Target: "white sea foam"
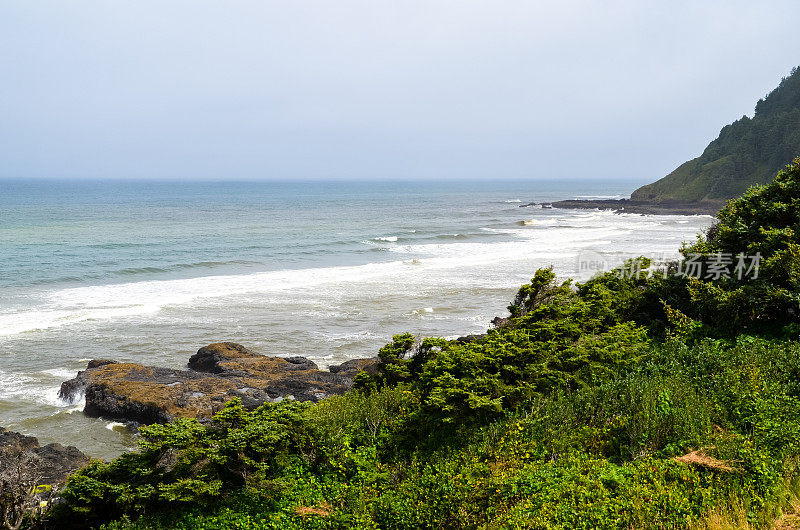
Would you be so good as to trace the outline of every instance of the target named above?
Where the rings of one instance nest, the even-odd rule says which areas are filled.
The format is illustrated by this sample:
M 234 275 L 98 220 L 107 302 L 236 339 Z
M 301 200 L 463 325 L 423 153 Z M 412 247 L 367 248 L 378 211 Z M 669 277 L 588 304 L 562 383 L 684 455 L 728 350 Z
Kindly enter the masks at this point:
M 59 380 L 66 380 L 74 378 L 76 375 L 76 371 L 66 368 L 56 368 L 54 369 L 50 369 L 42 370 L 41 373 L 49 375 Z
M 88 322 L 147 317 L 171 307 L 224 305 L 238 299 L 254 300 L 277 296 L 310 301 L 317 299 L 320 292 L 374 283 L 379 290 L 394 286 L 416 285 L 421 289 L 434 289 L 438 286 L 463 287 L 511 288 L 519 281 L 518 274 L 540 266 L 556 265 L 558 274 L 569 276 L 574 274 L 574 258 L 584 249 L 626 251 L 636 255 L 669 250 L 675 252 L 681 241 L 693 239 L 697 223 L 676 224 L 685 218 L 677 216 L 624 216 L 605 211 L 581 211 L 573 213 L 544 214 L 534 219 L 535 225 L 522 227 L 509 224 L 508 228 L 492 229 L 510 237 L 510 241 L 493 242 L 447 239 L 431 243 L 390 245 L 385 250 L 404 256 L 399 260 L 354 266 L 339 266 L 171 280 L 156 280 L 60 289 L 43 294 L 43 302 L 33 307 L 6 310 L 0 317 L 0 336 L 8 336 Z
M 371 332 L 365 330 L 352 333 L 338 334 L 328 334 L 323 336 L 323 338 L 326 342 L 339 343 L 347 343 L 360 342 L 365 340 L 372 336 Z
M 69 404 L 57 396 L 61 385 L 53 386 L 51 381 L 45 381 L 31 374 L 8 372 L 0 370 L 0 399 L 12 401 L 16 401 L 41 404 L 56 407 L 67 407 Z
M 395 242 L 398 240 L 398 236 L 387 236 L 383 237 L 377 237 L 373 239 L 376 241 L 391 242 Z

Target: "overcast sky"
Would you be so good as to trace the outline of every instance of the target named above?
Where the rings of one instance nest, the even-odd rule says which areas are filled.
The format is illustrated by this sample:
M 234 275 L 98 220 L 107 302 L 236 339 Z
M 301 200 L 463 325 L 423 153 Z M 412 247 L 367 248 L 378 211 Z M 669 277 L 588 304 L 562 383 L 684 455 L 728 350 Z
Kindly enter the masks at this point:
M 170 178 L 203 179 L 392 178 L 631 178 L 645 182 L 659 178 L 684 161 L 698 155 L 723 125 L 753 111 L 754 104 L 800 63 L 800 5 L 796 2 L 611 1 L 571 2 L 440 0 L 280 0 L 2 0 L 0 7 L 0 177 Z

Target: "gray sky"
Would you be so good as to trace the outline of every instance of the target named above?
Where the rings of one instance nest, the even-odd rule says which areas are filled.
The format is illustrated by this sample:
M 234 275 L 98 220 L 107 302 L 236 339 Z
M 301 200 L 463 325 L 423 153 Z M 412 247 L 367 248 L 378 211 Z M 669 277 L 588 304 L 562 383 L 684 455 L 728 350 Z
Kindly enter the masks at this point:
M 0 10 L 0 177 L 174 178 L 203 179 L 388 178 L 634 178 L 644 182 L 659 178 L 687 159 L 697 156 L 722 126 L 742 116 L 800 62 L 800 5 L 796 2 L 615 2 L 565 2 L 445 0 L 282 0 L 2 0 Z

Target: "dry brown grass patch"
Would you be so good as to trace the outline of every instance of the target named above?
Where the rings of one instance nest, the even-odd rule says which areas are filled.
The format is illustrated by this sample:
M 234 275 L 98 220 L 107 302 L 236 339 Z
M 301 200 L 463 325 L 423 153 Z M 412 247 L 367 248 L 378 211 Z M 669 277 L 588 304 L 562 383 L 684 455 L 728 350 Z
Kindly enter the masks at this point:
M 296 507 L 294 511 L 296 515 L 303 517 L 314 516 L 318 516 L 325 517 L 329 516 L 332 509 L 331 505 L 327 502 L 323 502 L 314 506 L 300 506 Z
M 696 450 L 682 456 L 675 457 L 675 460 L 693 466 L 705 468 L 713 471 L 730 472 L 738 471 L 737 469 L 731 466 L 730 462 L 717 459 L 707 455 L 703 450 Z

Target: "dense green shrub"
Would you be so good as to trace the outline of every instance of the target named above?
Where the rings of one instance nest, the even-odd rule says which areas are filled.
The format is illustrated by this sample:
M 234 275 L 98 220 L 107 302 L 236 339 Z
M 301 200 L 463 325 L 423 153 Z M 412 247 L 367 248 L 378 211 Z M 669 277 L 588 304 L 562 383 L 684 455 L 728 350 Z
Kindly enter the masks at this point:
M 281 488 L 280 473 L 299 458 L 310 444 L 302 414 L 308 405 L 290 401 L 265 405 L 253 411 L 245 411 L 238 400 L 232 400 L 217 414 L 209 425 L 202 425 L 195 419 L 180 419 L 168 424 L 157 424 L 141 428 L 140 451 L 125 454 L 108 464 L 95 462 L 70 477 L 62 493 L 66 502 L 55 515 L 60 519 L 69 520 L 82 516 L 88 519 L 104 519 L 128 513 L 145 513 L 167 506 L 200 501 L 208 502 L 239 489 L 269 491 Z
M 687 313 L 731 335 L 747 330 L 752 333 L 767 331 L 796 333 L 800 322 L 800 158 L 796 160 L 776 176 L 771 184 L 751 188 L 741 198 L 730 201 L 718 214 L 718 222 L 710 233 L 682 251 L 687 256 L 694 254 L 702 256 L 705 264 L 721 253 L 730 257 L 732 262 L 728 268 L 729 278 L 721 278 L 717 281 L 691 281 L 688 286 L 691 303 L 683 305 Z M 739 254 L 746 256 L 761 256 L 758 274 L 742 274 L 740 279 L 736 269 Z

